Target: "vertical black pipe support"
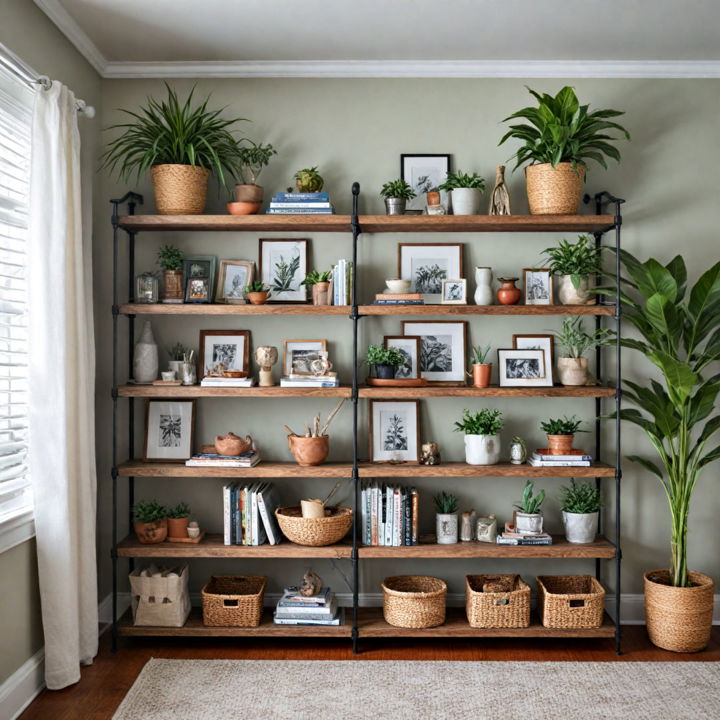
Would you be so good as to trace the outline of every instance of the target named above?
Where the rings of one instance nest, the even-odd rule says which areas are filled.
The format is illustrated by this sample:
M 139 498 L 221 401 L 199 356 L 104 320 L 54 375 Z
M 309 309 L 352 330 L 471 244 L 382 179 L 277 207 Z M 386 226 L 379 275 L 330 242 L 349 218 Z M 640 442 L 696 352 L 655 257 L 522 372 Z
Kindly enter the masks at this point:
M 596 462 L 601 462 L 601 457 L 602 445 L 600 416 L 602 415 L 602 399 L 598 397 L 594 400 L 595 410 L 595 416 L 594 431 L 595 447 L 594 456 Z M 602 351 L 600 346 L 597 346 L 595 351 L 596 373 L 597 382 L 602 386 L 604 376 L 602 360 Z M 594 234 L 596 252 L 600 253 L 603 233 L 599 232 Z M 601 578 L 601 563 L 600 559 L 595 559 L 595 576 L 599 581 Z M 599 531 L 601 535 L 604 534 L 604 514 L 601 508 L 599 514 Z M 602 315 L 595 315 L 595 331 L 601 330 L 602 325 Z M 601 479 L 596 476 L 595 481 L 596 490 L 601 488 Z M 596 277 L 596 284 L 600 286 L 602 273 L 598 273 Z M 603 208 L 596 206 L 596 214 L 601 214 Z

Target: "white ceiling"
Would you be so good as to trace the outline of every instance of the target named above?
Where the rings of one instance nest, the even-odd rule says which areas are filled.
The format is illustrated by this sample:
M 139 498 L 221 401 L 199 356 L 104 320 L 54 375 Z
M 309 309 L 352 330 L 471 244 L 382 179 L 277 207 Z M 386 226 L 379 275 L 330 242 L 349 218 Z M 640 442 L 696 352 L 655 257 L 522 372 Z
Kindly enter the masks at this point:
M 720 2 L 716 0 L 34 0 L 105 76 L 226 75 L 343 75 L 538 76 L 720 76 Z

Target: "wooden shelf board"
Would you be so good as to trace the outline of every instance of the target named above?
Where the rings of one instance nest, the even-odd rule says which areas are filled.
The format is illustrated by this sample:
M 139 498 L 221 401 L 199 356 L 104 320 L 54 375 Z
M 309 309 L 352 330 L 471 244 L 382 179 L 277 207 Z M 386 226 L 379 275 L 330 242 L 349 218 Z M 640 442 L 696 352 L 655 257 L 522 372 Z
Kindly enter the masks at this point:
M 233 478 L 275 478 L 292 477 L 315 478 L 350 478 L 352 473 L 352 463 L 326 463 L 318 466 L 308 467 L 302 467 L 293 462 L 261 462 L 253 468 L 199 467 L 188 467 L 183 463 L 169 463 L 147 462 L 137 459 L 121 464 L 118 468 L 119 476 L 130 477 L 192 477 L 201 478 L 210 477 Z
M 224 397 L 256 397 L 279 398 L 298 397 L 302 398 L 317 397 L 336 397 L 351 398 L 351 389 L 348 385 L 335 388 L 320 388 L 316 387 L 306 388 L 295 388 L 275 386 L 271 387 L 261 387 L 257 386 L 245 388 L 228 387 L 171 386 L 134 385 L 126 385 L 118 387 L 118 395 L 122 397 L 171 398 Z
M 304 303 L 292 304 L 266 304 L 262 305 L 242 304 L 197 304 L 129 303 L 120 305 L 119 312 L 124 315 L 196 315 L 200 316 L 213 315 L 322 315 L 349 316 L 351 312 L 351 306 L 318 306 Z
M 556 305 L 445 305 L 426 304 L 428 305 L 360 305 L 357 312 L 362 316 L 391 315 L 456 315 L 539 316 L 568 315 L 592 315 L 613 316 L 615 312 L 615 307 L 610 305 L 590 305 L 586 306 Z
M 360 386 L 359 391 L 359 398 L 385 398 L 389 399 L 410 398 L 465 397 L 550 398 L 556 397 L 573 398 L 588 398 L 615 397 L 615 388 L 598 386 L 585 386 L 579 387 L 559 386 L 536 388 L 491 386 L 486 388 L 430 386 L 420 387 L 380 387 Z
M 214 215 L 126 215 L 119 217 L 119 227 L 135 231 L 178 231 L 182 230 L 199 231 L 289 231 L 312 232 L 334 232 L 351 233 L 351 220 L 349 215 L 316 215 L 312 214 L 282 215 L 269 215 L 264 213 L 255 215 L 232 215 L 228 214 Z
M 417 477 L 614 477 L 615 471 L 613 467 L 604 463 L 596 463 L 589 467 L 534 467 L 526 464 L 518 465 L 506 463 L 484 466 L 469 465 L 463 462 L 443 462 L 439 465 L 431 466 L 415 464 L 363 463 L 359 465 L 359 477 L 364 478 Z

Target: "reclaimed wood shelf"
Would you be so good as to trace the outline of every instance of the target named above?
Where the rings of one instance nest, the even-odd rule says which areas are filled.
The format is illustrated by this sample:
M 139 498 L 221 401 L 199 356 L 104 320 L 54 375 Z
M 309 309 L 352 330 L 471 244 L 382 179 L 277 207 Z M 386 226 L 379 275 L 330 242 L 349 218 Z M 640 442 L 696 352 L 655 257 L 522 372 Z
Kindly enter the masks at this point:
M 232 478 L 279 478 L 290 477 L 313 478 L 352 478 L 352 463 L 325 463 L 319 466 L 303 467 L 293 462 L 261 462 L 253 468 L 203 467 L 189 467 L 182 463 L 145 462 L 139 459 L 122 463 L 118 468 L 119 475 L 125 477 L 191 477 L 202 478 L 209 477 Z
M 358 305 L 358 313 L 362 316 L 393 315 L 468 315 L 517 316 L 588 315 L 595 316 L 613 316 L 615 312 L 615 305 L 591 305 L 585 306 L 557 305 L 446 305 L 426 304 L 428 305 Z
M 359 476 L 363 478 L 438 477 L 600 477 L 615 477 L 615 468 L 604 463 L 595 463 L 588 467 L 534 467 L 526 464 L 520 465 L 505 463 L 484 466 L 470 465 L 464 462 L 443 462 L 439 465 L 431 466 L 415 464 L 359 463 Z
M 119 306 L 119 313 L 125 315 L 195 315 L 199 316 L 214 315 L 320 315 L 349 316 L 351 312 L 351 306 L 334 305 L 319 306 L 305 303 L 289 304 L 265 304 L 261 305 L 245 304 L 199 304 L 127 303 Z
M 330 397 L 351 398 L 351 390 L 350 386 L 341 386 L 336 388 L 304 387 L 299 388 L 274 386 L 270 387 L 203 387 L 199 385 L 187 386 L 169 386 L 137 385 L 131 384 L 118 387 L 118 396 L 124 397 L 171 398 L 228 397 L 305 398 Z
M 488 397 L 511 398 L 591 398 L 614 397 L 616 392 L 615 388 L 600 386 L 559 386 L 536 388 L 491 386 L 486 388 L 433 386 L 420 387 L 376 387 L 360 386 L 358 397 L 372 399 L 429 398 L 438 397 Z

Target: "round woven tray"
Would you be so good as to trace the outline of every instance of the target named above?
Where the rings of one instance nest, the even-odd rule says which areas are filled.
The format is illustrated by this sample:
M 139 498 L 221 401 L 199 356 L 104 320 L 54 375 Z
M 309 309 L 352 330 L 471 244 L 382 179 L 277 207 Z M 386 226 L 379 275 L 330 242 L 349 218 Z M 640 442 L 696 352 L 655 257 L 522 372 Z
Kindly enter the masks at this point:
M 351 527 L 353 516 L 351 508 L 341 507 L 325 508 L 332 513 L 324 518 L 303 518 L 300 506 L 276 508 L 275 514 L 281 530 L 288 540 L 300 545 L 317 547 L 329 545 L 336 543 L 343 539 Z
M 531 214 L 577 214 L 579 206 L 585 173 L 585 165 L 577 164 L 577 172 L 570 163 L 559 163 L 556 169 L 549 163 L 526 166 L 526 180 L 528 200 Z
M 158 214 L 164 215 L 181 214 L 202 214 L 205 208 L 208 180 L 210 173 L 208 169 L 197 166 L 174 164 L 164 164 L 151 167 L 151 175 L 154 187 L 155 198 Z
M 386 577 L 382 584 L 384 617 L 387 623 L 396 627 L 413 628 L 427 628 L 442 625 L 445 621 L 445 613 L 447 586 L 443 580 L 429 576 L 406 575 Z

